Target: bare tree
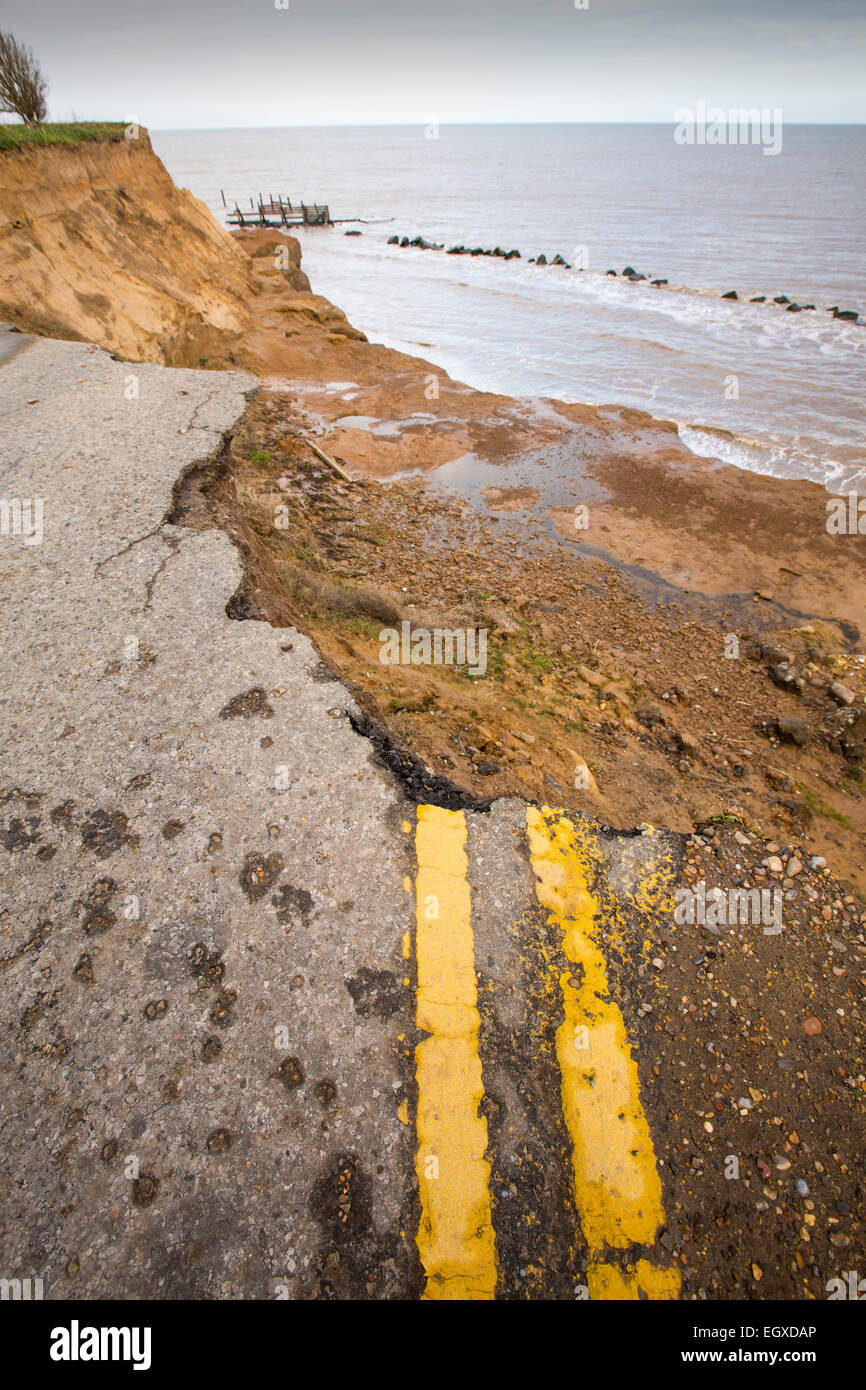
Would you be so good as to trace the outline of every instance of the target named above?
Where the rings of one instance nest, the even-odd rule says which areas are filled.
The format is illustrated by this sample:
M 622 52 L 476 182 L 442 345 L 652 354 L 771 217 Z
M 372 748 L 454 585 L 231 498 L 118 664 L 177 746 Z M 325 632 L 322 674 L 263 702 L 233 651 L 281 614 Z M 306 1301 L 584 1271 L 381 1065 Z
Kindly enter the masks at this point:
M 47 86 L 32 51 L 25 45 L 18 42 L 12 34 L 0 32 L 0 111 L 16 113 L 28 126 L 44 122 L 47 113 L 46 92 Z

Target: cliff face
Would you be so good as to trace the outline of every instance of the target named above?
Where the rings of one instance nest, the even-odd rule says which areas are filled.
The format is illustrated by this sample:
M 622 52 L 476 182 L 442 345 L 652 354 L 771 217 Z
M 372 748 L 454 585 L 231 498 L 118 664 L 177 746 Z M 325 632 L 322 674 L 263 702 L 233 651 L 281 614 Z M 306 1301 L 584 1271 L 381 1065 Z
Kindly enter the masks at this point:
M 249 258 L 192 193 L 176 188 L 142 129 L 137 140 L 103 141 L 72 146 L 26 147 L 0 154 L 0 317 L 25 330 L 50 336 L 91 341 L 123 357 L 178 365 L 226 365 L 238 339 L 250 326 L 249 298 L 254 287 Z

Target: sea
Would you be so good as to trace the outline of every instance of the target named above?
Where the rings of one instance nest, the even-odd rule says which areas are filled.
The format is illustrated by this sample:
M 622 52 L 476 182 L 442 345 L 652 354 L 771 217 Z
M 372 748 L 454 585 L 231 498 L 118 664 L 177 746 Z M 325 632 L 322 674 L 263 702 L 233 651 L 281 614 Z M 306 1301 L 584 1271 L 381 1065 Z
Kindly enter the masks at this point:
M 866 488 L 866 126 L 784 125 L 775 153 L 764 143 L 677 143 L 673 125 L 431 125 L 423 127 L 320 127 L 150 132 L 153 145 L 177 184 L 190 189 L 224 223 L 227 205 L 246 207 L 261 194 L 328 204 L 335 226 L 300 230 L 304 266 L 315 290 L 336 303 L 371 340 L 425 358 L 471 387 L 516 396 L 634 407 L 675 423 L 693 453 L 763 474 L 817 481 L 833 492 Z M 520 259 L 446 254 L 449 245 L 520 250 Z M 388 244 L 393 235 L 445 244 L 437 252 Z M 832 306 L 861 312 L 862 323 L 841 322 L 829 312 Z M 797 313 L 771 301 L 779 295 L 813 308 Z M 531 264 L 542 252 L 549 262 L 558 252 L 572 267 Z M 635 283 L 621 277 L 626 265 L 649 278 Z

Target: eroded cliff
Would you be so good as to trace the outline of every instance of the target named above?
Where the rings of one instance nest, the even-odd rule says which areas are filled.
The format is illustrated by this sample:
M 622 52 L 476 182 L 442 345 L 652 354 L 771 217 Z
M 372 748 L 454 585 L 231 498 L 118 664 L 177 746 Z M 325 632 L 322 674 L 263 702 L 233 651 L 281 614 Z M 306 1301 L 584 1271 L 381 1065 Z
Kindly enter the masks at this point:
M 250 259 L 190 191 L 178 189 L 151 147 L 147 132 L 140 128 L 138 137 L 53 147 L 25 147 L 0 154 L 0 316 L 20 328 L 48 336 L 91 341 L 120 356 L 175 365 L 224 365 L 233 361 L 233 346 L 250 325 L 248 302 L 252 287 Z

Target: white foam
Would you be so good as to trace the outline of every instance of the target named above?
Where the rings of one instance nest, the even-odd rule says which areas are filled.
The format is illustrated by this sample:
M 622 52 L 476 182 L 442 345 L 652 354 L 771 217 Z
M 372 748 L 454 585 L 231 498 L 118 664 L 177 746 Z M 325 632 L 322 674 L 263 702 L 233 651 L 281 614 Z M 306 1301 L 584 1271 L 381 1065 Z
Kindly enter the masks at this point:
M 707 427 L 679 424 L 677 428 L 680 441 L 698 457 L 713 459 L 760 475 L 786 479 L 804 479 L 825 486 L 829 492 L 845 491 L 866 484 L 866 466 L 844 463 L 829 457 L 821 457 L 795 445 L 781 445 L 733 435 Z

